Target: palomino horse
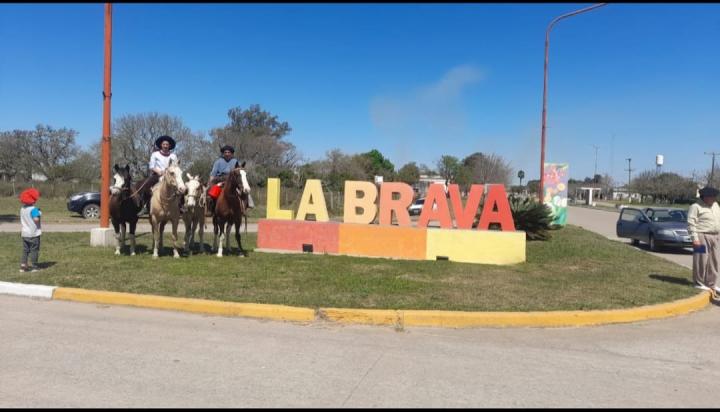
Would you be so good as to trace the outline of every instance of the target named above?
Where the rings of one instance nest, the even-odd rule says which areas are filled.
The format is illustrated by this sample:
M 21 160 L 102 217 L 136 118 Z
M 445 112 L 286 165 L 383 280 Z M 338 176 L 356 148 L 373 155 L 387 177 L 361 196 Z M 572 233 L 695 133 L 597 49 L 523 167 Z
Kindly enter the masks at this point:
M 113 225 L 117 241 L 115 255 L 121 255 L 121 248 L 124 248 L 125 244 L 127 225 L 129 225 L 130 251 L 130 255 L 135 255 L 135 232 L 138 219 L 138 214 L 142 209 L 149 198 L 145 193 L 150 193 L 150 188 L 145 186 L 146 179 L 140 181 L 133 185 L 131 179 L 130 166 L 121 169 L 116 163 L 114 166 L 115 173 L 113 186 L 110 187 L 111 195 L 109 202 L 109 210 L 111 221 Z
M 172 224 L 173 254 L 175 258 L 179 258 L 177 239 L 177 230 L 180 218 L 180 206 L 179 206 L 181 194 L 186 191 L 186 187 L 182 177 L 182 172 L 178 165 L 171 160 L 169 165 L 165 170 L 158 183 L 152 189 L 152 195 L 150 205 L 150 221 L 153 232 L 153 258 L 158 258 L 158 250 L 162 248 L 164 227 L 169 220 Z
M 204 250 L 203 236 L 204 232 L 206 207 L 207 205 L 207 197 L 206 188 L 200 179 L 199 175 L 193 176 L 188 173 L 187 176 L 189 180 L 186 184 L 187 190 L 185 197 L 185 212 L 181 215 L 185 225 L 185 244 L 184 251 L 188 255 L 194 243 L 194 235 L 197 228 L 199 239 L 199 247 L 201 251 Z
M 238 244 L 240 257 L 244 257 L 245 253 L 242 248 L 239 230 L 241 225 L 242 217 L 246 215 L 245 203 L 241 197 L 244 193 L 248 193 L 250 189 L 247 180 L 245 171 L 240 168 L 246 164 L 243 162 L 242 166 L 238 166 L 229 173 L 227 177 L 222 191 L 217 200 L 213 215 L 214 239 L 213 246 L 213 250 L 218 249 L 217 256 L 222 258 L 223 248 L 223 243 L 225 243 L 225 248 L 229 250 L 229 244 L 230 240 L 229 236 L 232 225 L 235 225 L 235 237 Z M 246 229 L 247 227 L 247 216 L 246 218 Z

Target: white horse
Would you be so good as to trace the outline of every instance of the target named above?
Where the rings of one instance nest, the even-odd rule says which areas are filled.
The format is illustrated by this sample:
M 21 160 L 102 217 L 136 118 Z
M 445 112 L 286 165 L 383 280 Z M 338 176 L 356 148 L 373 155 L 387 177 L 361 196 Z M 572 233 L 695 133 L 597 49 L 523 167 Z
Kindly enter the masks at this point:
M 188 181 L 186 184 L 187 188 L 185 207 L 186 209 L 182 216 L 185 226 L 185 243 L 184 250 L 187 255 L 194 246 L 194 234 L 197 229 L 199 237 L 199 247 L 201 251 L 204 249 L 203 236 L 204 232 L 207 198 L 206 187 L 200 180 L 200 175 L 193 176 L 187 173 Z
M 165 170 L 158 183 L 152 189 L 152 195 L 150 205 L 150 221 L 153 232 L 153 258 L 158 258 L 158 250 L 162 248 L 163 232 L 166 224 L 169 220 L 172 225 L 173 251 L 174 258 L 179 258 L 177 239 L 177 230 L 180 218 L 180 202 L 181 194 L 186 192 L 187 189 L 182 178 L 182 172 L 178 165 L 171 160 L 169 165 Z

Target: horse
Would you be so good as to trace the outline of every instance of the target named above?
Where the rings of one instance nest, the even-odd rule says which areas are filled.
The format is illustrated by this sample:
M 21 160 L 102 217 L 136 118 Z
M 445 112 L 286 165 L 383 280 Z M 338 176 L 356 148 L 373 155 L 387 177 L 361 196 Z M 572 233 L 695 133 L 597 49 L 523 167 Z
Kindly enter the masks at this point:
M 232 226 L 235 225 L 235 237 L 238 244 L 240 257 L 244 257 L 245 253 L 242 248 L 240 235 L 239 231 L 243 216 L 245 216 L 246 231 L 247 225 L 246 206 L 242 195 L 248 193 L 250 189 L 247 180 L 246 173 L 243 169 L 245 162 L 235 167 L 228 175 L 225 181 L 222 191 L 217 199 L 213 214 L 213 223 L 214 235 L 213 250 L 217 249 L 217 257 L 222 257 L 223 249 L 223 241 L 225 244 L 225 248 L 229 250 L 229 234 Z
M 162 248 L 164 227 L 169 220 L 172 224 L 173 254 L 174 258 L 179 258 L 177 242 L 177 230 L 180 218 L 180 198 L 182 193 L 186 192 L 186 187 L 182 177 L 182 172 L 178 165 L 171 160 L 157 184 L 152 189 L 152 195 L 150 203 L 150 221 L 153 233 L 153 258 L 158 258 L 158 250 Z
M 203 239 L 207 201 L 206 187 L 200 179 L 199 175 L 193 176 L 187 173 L 188 181 L 186 184 L 187 189 L 185 207 L 186 209 L 182 215 L 185 226 L 185 245 L 184 250 L 186 254 L 189 254 L 194 242 L 194 235 L 197 228 L 199 239 L 199 244 L 200 250 L 204 249 Z
M 138 214 L 142 209 L 149 198 L 147 194 L 150 188 L 145 186 L 146 179 L 140 181 L 133 185 L 129 164 L 122 168 L 115 164 L 114 167 L 115 172 L 113 186 L 110 187 L 111 194 L 109 202 L 109 210 L 111 221 L 113 225 L 117 242 L 116 246 L 115 255 L 120 255 L 125 243 L 127 226 L 129 225 L 130 253 L 133 257 L 135 254 L 135 232 L 138 219 Z

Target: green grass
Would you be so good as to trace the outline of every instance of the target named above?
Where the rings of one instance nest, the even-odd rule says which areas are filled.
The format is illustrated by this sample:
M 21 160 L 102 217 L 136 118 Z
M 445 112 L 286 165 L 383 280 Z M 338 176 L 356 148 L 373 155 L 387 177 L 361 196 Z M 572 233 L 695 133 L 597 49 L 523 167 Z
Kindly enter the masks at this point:
M 48 267 L 36 273 L 18 273 L 21 246 L 19 234 L 0 234 L 0 280 L 14 282 L 136 293 L 242 302 L 266 303 L 308 307 L 337 307 L 487 311 L 578 310 L 624 308 L 666 302 L 691 296 L 697 292 L 690 285 L 691 273 L 688 269 L 574 226 L 554 232 L 550 241 L 527 243 L 527 263 L 509 266 L 480 265 L 440 261 L 407 261 L 339 256 L 262 253 L 250 251 L 249 257 L 199 255 L 173 260 L 169 247 L 170 235 L 166 234 L 164 255 L 156 260 L 151 259 L 150 238 L 146 233 L 138 236 L 139 256 L 113 256 L 114 248 L 90 248 L 88 233 L 48 233 L 43 235 L 40 258 Z M 243 235 L 243 245 L 247 251 L 255 247 L 256 234 Z

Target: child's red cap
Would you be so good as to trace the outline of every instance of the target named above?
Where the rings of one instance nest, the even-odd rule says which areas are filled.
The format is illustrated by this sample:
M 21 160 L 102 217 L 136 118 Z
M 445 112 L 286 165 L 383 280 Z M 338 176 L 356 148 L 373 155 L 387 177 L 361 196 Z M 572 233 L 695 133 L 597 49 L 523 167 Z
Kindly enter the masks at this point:
M 38 190 L 34 188 L 29 188 L 24 191 L 20 194 L 19 198 L 22 203 L 26 205 L 31 205 L 35 203 L 40 197 L 40 194 Z

